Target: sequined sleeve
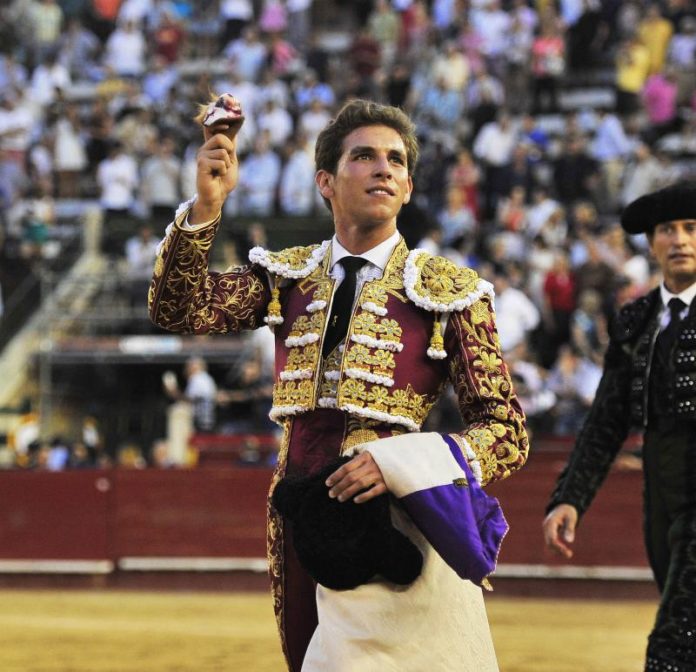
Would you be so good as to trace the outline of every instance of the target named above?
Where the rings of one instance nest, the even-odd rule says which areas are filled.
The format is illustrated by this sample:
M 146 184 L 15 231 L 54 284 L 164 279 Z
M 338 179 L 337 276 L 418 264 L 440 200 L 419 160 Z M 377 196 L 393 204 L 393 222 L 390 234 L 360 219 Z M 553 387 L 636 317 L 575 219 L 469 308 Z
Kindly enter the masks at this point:
M 235 332 L 245 329 L 253 329 L 263 325 L 263 319 L 270 295 L 264 271 L 254 266 L 246 266 L 219 273 L 208 270 L 209 253 L 220 222 L 197 229 L 185 230 L 181 225 L 186 213 L 177 215 L 160 247 L 148 296 L 149 315 L 155 324 L 170 331 L 195 334 Z
M 607 475 L 612 463 L 628 434 L 630 427 L 630 357 L 616 341 L 611 341 L 605 357 L 604 371 L 590 411 L 578 436 L 568 463 L 560 475 L 553 492 L 547 511 L 564 502 L 573 505 L 580 515 L 584 514 Z
M 502 357 L 490 297 L 484 296 L 463 310 L 452 313 L 445 335 L 446 349 L 449 354 L 449 376 L 457 396 L 465 428 L 461 434 L 451 435 L 459 444 L 477 471 L 482 484 L 505 478 L 524 464 L 528 454 L 528 440 L 525 424 L 525 417 L 514 391 L 509 371 Z

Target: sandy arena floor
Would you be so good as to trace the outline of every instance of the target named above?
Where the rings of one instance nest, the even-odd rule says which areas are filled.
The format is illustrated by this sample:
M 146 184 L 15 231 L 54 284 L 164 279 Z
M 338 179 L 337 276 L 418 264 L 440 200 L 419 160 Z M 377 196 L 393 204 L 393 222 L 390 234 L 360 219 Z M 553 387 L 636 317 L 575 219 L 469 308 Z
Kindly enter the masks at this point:
M 5 672 L 282 672 L 284 668 L 277 641 L 269 597 L 265 594 L 219 593 L 174 593 L 95 591 L 8 591 L 0 591 L 0 671 Z M 501 672 L 635 672 L 641 668 L 646 636 L 654 619 L 655 602 L 629 601 L 624 602 L 531 600 L 493 597 L 487 601 Z

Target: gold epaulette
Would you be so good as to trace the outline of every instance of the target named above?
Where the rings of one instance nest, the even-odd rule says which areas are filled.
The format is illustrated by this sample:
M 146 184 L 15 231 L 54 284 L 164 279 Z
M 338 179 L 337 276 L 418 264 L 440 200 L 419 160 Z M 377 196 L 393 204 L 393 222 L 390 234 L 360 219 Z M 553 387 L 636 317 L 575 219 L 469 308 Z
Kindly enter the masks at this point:
M 493 297 L 494 293 L 492 284 L 481 279 L 473 269 L 459 266 L 444 257 L 434 256 L 420 248 L 409 252 L 404 269 L 404 285 L 406 293 L 410 300 L 419 307 L 434 313 L 433 328 L 427 355 L 432 359 L 443 359 L 448 356 L 444 346 L 443 327 L 448 315 L 453 312 L 464 310 L 486 295 Z
M 321 263 L 330 245 L 330 241 L 325 241 L 319 245 L 301 246 L 293 247 L 274 252 L 258 247 L 252 248 L 249 253 L 249 260 L 253 263 L 262 266 L 271 274 L 285 278 L 298 279 L 308 277 Z
M 432 312 L 445 313 L 463 310 L 485 295 L 493 296 L 493 287 L 490 283 L 480 278 L 474 269 L 462 267 L 443 257 L 434 256 L 423 250 L 412 250 L 407 259 L 404 271 L 404 283 L 408 297 L 418 306 Z
M 290 247 L 277 252 L 272 252 L 260 247 L 255 247 L 250 250 L 249 257 L 251 263 L 260 265 L 267 270 L 273 279 L 271 290 L 271 298 L 264 321 L 271 327 L 283 323 L 283 318 L 280 312 L 281 308 L 280 301 L 279 278 L 302 279 L 307 277 L 316 270 L 323 260 L 332 241 L 325 241 L 319 245 Z

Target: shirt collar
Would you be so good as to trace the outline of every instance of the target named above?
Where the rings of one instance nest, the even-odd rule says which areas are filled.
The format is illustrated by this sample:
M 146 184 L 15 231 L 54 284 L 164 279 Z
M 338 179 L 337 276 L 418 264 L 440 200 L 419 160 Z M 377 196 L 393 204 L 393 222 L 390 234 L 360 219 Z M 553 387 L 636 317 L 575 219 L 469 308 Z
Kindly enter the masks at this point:
M 349 256 L 357 256 L 365 259 L 383 272 L 393 252 L 401 237 L 397 230 L 391 236 L 381 243 L 367 251 L 358 255 L 353 255 L 342 246 L 334 235 L 332 239 L 331 260 L 331 265 L 330 272 L 333 270 L 337 262 L 343 258 Z
M 669 300 L 676 297 L 680 299 L 688 306 L 690 306 L 696 294 L 696 283 L 693 284 L 679 294 L 674 294 L 668 291 L 663 282 L 660 286 L 660 292 L 662 300 L 664 306 L 667 306 Z

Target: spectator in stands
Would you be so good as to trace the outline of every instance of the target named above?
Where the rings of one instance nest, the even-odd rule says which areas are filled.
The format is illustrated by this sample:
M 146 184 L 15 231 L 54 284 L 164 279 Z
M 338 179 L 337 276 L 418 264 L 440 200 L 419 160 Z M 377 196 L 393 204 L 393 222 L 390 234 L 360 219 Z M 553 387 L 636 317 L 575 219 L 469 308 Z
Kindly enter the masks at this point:
M 553 391 L 549 389 L 546 370 L 536 362 L 525 341 L 523 341 L 507 355 L 513 382 L 532 432 L 550 430 L 548 421 L 549 411 L 555 407 L 556 397 Z
M 30 92 L 33 103 L 49 108 L 55 101 L 63 98 L 66 89 L 71 83 L 70 73 L 65 66 L 58 62 L 57 50 L 46 51 L 38 66 L 33 71 L 30 84 Z
M 502 9 L 500 0 L 488 0 L 477 7 L 473 7 L 470 11 L 472 24 L 475 30 L 482 39 L 480 46 L 480 52 L 483 56 L 488 70 L 500 78 L 504 75 L 505 63 L 505 51 L 508 44 L 507 38 L 512 20 L 509 13 Z
M 686 103 L 693 89 L 693 83 L 696 76 L 696 16 L 686 16 L 678 23 L 678 28 L 671 41 L 669 51 L 669 63 L 674 69 L 678 82 L 678 100 L 680 104 Z
M 532 22 L 526 21 L 521 11 L 524 8 L 534 12 L 521 1 L 513 14 L 505 54 L 506 61 L 505 82 L 505 88 L 509 100 L 514 101 L 516 109 L 520 111 L 529 111 L 530 68 L 531 56 L 534 39 L 534 28 L 536 24 L 536 14 Z
M 331 119 L 331 114 L 329 110 L 321 99 L 315 98 L 310 103 L 308 108 L 299 114 L 298 125 L 298 130 L 304 137 L 306 141 L 305 147 L 311 152 L 311 147 L 313 147 L 320 132 Z
M 268 131 L 257 136 L 253 151 L 243 162 L 240 181 L 241 203 L 241 210 L 244 215 L 268 216 L 274 213 L 276 194 L 280 178 L 281 168 L 280 157 L 271 149 Z
M 547 546 L 570 559 L 578 520 L 587 511 L 633 426 L 643 429 L 643 469 L 645 477 L 644 531 L 649 561 L 661 595 L 661 604 L 647 644 L 645 670 L 689 669 L 696 658 L 696 587 L 690 579 L 696 569 L 693 531 L 696 509 L 693 464 L 696 412 L 693 386 L 683 386 L 696 369 L 690 339 L 694 326 L 693 300 L 696 293 L 696 184 L 683 181 L 639 198 L 624 209 L 620 221 L 627 234 L 647 233 L 649 247 L 664 277 L 659 287 L 621 309 L 614 318 L 602 376 L 593 404 L 566 466 L 559 477 L 551 497 L 543 527 Z
M 601 200 L 602 210 L 608 212 L 614 211 L 618 204 L 621 177 L 624 169 L 625 161 L 630 155 L 633 147 L 618 116 L 612 113 L 605 108 L 598 108 L 597 113 L 597 124 L 590 148 L 590 155 L 601 165 Z
M 621 192 L 621 205 L 624 207 L 644 194 L 654 191 L 665 184 L 663 167 L 652 152 L 649 145 L 640 142 L 636 147 L 633 155 L 626 165 Z
M 252 0 L 221 0 L 220 4 L 220 17 L 223 22 L 223 30 L 221 36 L 221 47 L 223 47 L 241 36 L 244 30 L 254 19 L 254 8 Z
M 567 35 L 568 66 L 571 71 L 578 72 L 585 72 L 601 64 L 602 56 L 606 52 L 610 29 L 607 21 L 602 15 L 602 3 L 598 0 L 582 0 L 580 14 L 575 23 L 568 28 Z
M 482 163 L 485 173 L 482 183 L 483 197 L 482 218 L 488 220 L 492 219 L 497 207 L 498 200 L 504 192 L 503 169 L 510 162 L 518 137 L 517 129 L 508 111 L 502 109 L 498 114 L 496 120 L 485 124 L 474 140 L 473 153 Z
M 242 79 L 251 82 L 257 82 L 268 58 L 268 49 L 260 37 L 257 29 L 253 24 L 244 28 L 242 36 L 231 41 L 225 48 L 223 53 L 233 64 L 234 69 Z
M 569 330 L 570 342 L 574 351 L 601 368 L 608 341 L 608 327 L 601 295 L 593 289 L 587 289 L 580 293 L 577 300 L 577 307 L 569 317 Z
M 61 35 L 58 47 L 59 61 L 68 71 L 72 80 L 78 81 L 85 78 L 91 81 L 97 81 L 102 75 L 102 69 L 99 61 L 101 54 L 102 46 L 96 35 L 83 24 L 79 17 L 72 17 L 67 22 L 66 30 Z
M 454 41 L 449 40 L 443 44 L 441 51 L 435 57 L 430 67 L 429 79 L 442 82 L 445 89 L 463 94 L 467 86 L 470 73 L 470 67 L 467 58 L 458 48 Z
M 586 141 L 582 136 L 575 134 L 568 134 L 563 139 L 563 148 L 558 157 L 553 160 L 553 183 L 556 195 L 561 202 L 571 204 L 581 200 L 592 199 L 598 188 L 599 172 L 600 168 L 596 161 L 590 157 L 586 150 Z
M 311 11 L 313 0 L 286 0 L 287 22 L 287 34 L 289 42 L 293 45 L 296 50 L 301 53 L 307 51 L 311 29 Z
M 186 385 L 183 392 L 179 387 L 176 375 L 172 372 L 166 372 L 163 376 L 163 385 L 166 393 L 172 400 L 182 400 L 187 402 L 191 405 L 194 430 L 198 432 L 213 432 L 216 426 L 217 385 L 213 377 L 208 373 L 206 361 L 199 357 L 192 357 L 186 361 L 185 367 Z
M 631 36 L 620 45 L 616 57 L 616 113 L 623 116 L 632 114 L 638 111 L 640 107 L 640 93 L 650 73 L 650 53 L 638 36 Z
M 464 99 L 461 91 L 447 87 L 445 78 L 441 77 L 427 84 L 418 102 L 414 113 L 420 132 L 426 137 L 436 137 L 442 134 L 446 134 L 448 144 L 453 144 L 458 134 L 458 126 L 462 115 Z
M 319 80 L 317 73 L 312 69 L 307 68 L 298 78 L 294 93 L 294 98 L 295 104 L 299 112 L 305 111 L 312 105 L 313 101 L 317 100 L 321 102 L 324 108 L 329 109 L 335 104 L 335 94 L 332 87 L 327 83 Z
M 526 191 L 523 186 L 517 185 L 512 187 L 507 195 L 500 199 L 495 219 L 498 226 L 506 231 L 520 234 L 525 233 L 528 226 L 528 208 L 526 202 Z
M 150 36 L 149 38 L 153 55 L 159 56 L 165 59 L 168 64 L 173 64 L 179 61 L 181 53 L 185 50 L 186 33 L 181 22 L 174 17 L 174 12 L 170 11 L 164 11 L 161 16 L 154 29 L 150 28 Z M 150 27 L 153 24 L 149 22 Z
M 306 150 L 307 143 L 302 135 L 298 135 L 290 146 L 288 159 L 283 166 L 280 179 L 279 192 L 280 209 L 283 214 L 294 216 L 307 216 L 313 212 L 316 199 L 316 187 L 314 177 L 315 172 L 314 165 L 311 155 Z
M 281 150 L 293 134 L 294 128 L 293 118 L 287 110 L 279 105 L 273 98 L 269 98 L 264 104 L 257 117 L 257 126 L 259 131 L 267 134 L 272 149 L 277 152 Z
M 60 198 L 75 198 L 81 195 L 81 179 L 88 165 L 87 155 L 82 124 L 77 106 L 69 103 L 55 123 L 54 151 L 53 162 L 56 173 L 57 183 L 57 193 Z
M 167 136 L 161 136 L 155 146 L 155 154 L 144 161 L 140 173 L 140 198 L 147 209 L 152 220 L 157 227 L 170 221 L 173 210 L 181 200 L 180 184 L 181 176 L 181 162 L 175 154 L 176 147 L 174 139 Z
M 348 50 L 349 63 L 359 83 L 360 91 L 373 96 L 376 92 L 376 85 L 374 79 L 375 74 L 381 66 L 381 45 L 371 34 L 368 28 L 362 28 L 355 36 Z
M 532 83 L 532 109 L 535 114 L 544 113 L 554 113 L 559 111 L 558 86 L 566 70 L 566 59 L 564 38 L 554 21 L 546 20 L 541 23 L 541 33 L 534 39 L 531 50 L 532 61 L 531 65 Z
M 480 169 L 473 159 L 471 153 L 467 148 L 461 147 L 456 152 L 455 162 L 447 168 L 446 175 L 446 183 L 447 187 L 453 186 L 459 188 L 463 193 L 464 199 L 479 220 L 479 184 L 481 177 L 481 173 Z
M 446 198 L 445 207 L 437 214 L 437 220 L 442 231 L 442 242 L 443 246 L 449 246 L 462 237 L 471 236 L 476 232 L 477 224 L 475 214 L 466 202 L 464 192 L 455 186 L 450 186 L 446 191 Z
M 26 177 L 26 155 L 30 145 L 31 135 L 37 123 L 39 118 L 34 107 L 20 89 L 10 88 L 0 93 L 0 161 L 9 198 L 11 202 L 18 193 L 26 188 L 24 181 Z
M 561 436 L 576 436 L 580 431 L 589 411 L 597 389 L 601 375 L 601 367 L 591 360 L 577 354 L 570 344 L 561 346 L 558 357 L 548 375 L 547 384 L 550 391 L 554 394 L 556 399 L 554 405 L 549 409 L 553 418 L 552 433 Z
M 543 299 L 542 310 L 545 336 L 547 340 L 544 350 L 545 359 L 540 362 L 548 368 L 555 361 L 559 347 L 569 342 L 571 329 L 570 325 L 572 316 L 576 307 L 576 279 L 570 265 L 569 257 L 566 251 L 561 249 L 555 252 L 553 265 L 545 275 L 543 283 Z
M 104 64 L 120 76 L 131 77 L 140 77 L 145 70 L 147 44 L 141 30 L 134 21 L 125 21 L 110 35 L 105 45 Z
M 131 307 L 142 309 L 147 303 L 147 296 L 152 267 L 156 258 L 158 240 L 153 237 L 153 230 L 149 225 L 144 224 L 139 227 L 137 234 L 128 238 L 125 243 L 126 279 L 128 286 L 128 295 Z
M 41 61 L 50 52 L 55 53 L 61 34 L 64 18 L 63 10 L 56 0 L 32 0 L 28 3 L 28 16 L 30 23 L 36 60 Z
M 667 57 L 669 46 L 674 30 L 672 23 L 662 15 L 659 4 L 650 2 L 643 18 L 638 25 L 638 36 L 647 49 L 649 56 L 649 74 L 657 74 L 663 70 Z
M 649 127 L 644 134 L 647 141 L 652 145 L 663 136 L 678 129 L 678 81 L 674 68 L 668 67 L 663 71 L 651 75 L 647 80 L 641 92 L 641 97 L 649 123 Z
M 503 353 L 511 351 L 526 340 L 530 334 L 540 323 L 540 312 L 523 291 L 512 285 L 509 277 L 511 274 L 509 269 L 500 267 L 495 270 L 494 283 L 496 294 L 496 308 L 498 332 Z
M 380 46 L 380 56 L 381 62 L 384 68 L 389 68 L 395 61 L 397 54 L 400 37 L 400 32 L 401 26 L 399 16 L 388 0 L 377 0 L 369 16 L 367 25 L 370 34 Z
M 96 180 L 100 191 L 99 199 L 104 215 L 106 243 L 107 251 L 114 253 L 113 245 L 110 239 L 109 229 L 115 221 L 129 218 L 135 202 L 135 194 L 139 181 L 138 165 L 133 157 L 125 153 L 122 143 L 118 139 L 111 142 L 108 157 L 98 164 Z

